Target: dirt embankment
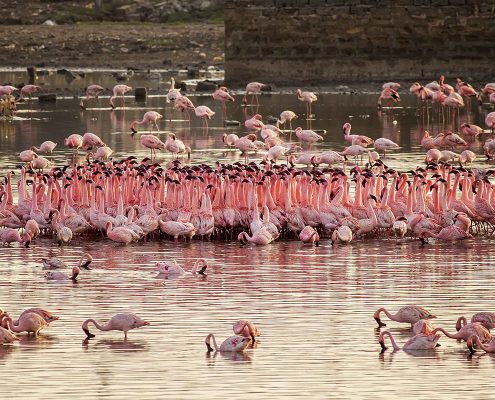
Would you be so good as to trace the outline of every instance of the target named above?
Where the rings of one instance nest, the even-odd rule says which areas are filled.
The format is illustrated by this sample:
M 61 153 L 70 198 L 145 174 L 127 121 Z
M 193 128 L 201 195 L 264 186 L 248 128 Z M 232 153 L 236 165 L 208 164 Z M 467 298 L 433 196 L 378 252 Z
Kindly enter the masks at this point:
M 189 66 L 214 65 L 223 66 L 224 41 L 223 12 L 220 0 L 192 0 L 188 1 L 170 0 L 159 1 L 151 0 L 103 0 L 101 12 L 94 12 L 95 1 L 47 0 L 32 0 L 26 6 L 26 1 L 0 0 L 0 67 L 17 66 L 60 67 L 100 67 L 118 69 L 130 67 L 139 68 L 183 68 Z M 45 25 L 47 19 L 56 25 Z

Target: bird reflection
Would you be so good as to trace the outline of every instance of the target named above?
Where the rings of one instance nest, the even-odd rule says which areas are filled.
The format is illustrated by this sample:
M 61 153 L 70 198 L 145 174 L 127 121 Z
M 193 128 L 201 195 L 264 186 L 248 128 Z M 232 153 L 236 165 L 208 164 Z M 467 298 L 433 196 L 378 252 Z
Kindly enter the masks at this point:
M 216 357 L 220 354 L 223 359 L 228 360 L 235 362 L 246 362 L 251 363 L 253 357 L 252 353 L 242 352 L 226 352 L 216 351 L 214 352 L 207 352 L 206 354 L 207 366 L 211 366 L 215 365 Z
M 17 347 L 15 344 L 9 344 L 7 345 L 1 345 L 0 348 L 0 360 L 3 360 L 9 357 L 12 352 L 16 351 Z
M 112 339 L 103 339 L 91 344 L 90 347 L 90 340 L 87 338 L 82 341 L 82 346 L 84 350 L 95 349 L 105 348 L 116 352 L 139 351 L 149 351 L 149 346 L 147 342 L 143 341 L 116 340 Z

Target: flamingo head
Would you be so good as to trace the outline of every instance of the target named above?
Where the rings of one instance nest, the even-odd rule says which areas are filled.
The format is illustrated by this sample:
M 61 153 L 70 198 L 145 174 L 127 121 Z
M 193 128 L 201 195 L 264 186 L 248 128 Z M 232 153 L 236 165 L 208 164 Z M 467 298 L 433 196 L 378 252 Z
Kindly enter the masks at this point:
M 31 234 L 28 232 L 26 232 L 23 237 L 23 242 L 25 247 L 28 248 L 30 247 L 30 245 L 32 238 Z
M 77 280 L 77 276 L 78 276 L 80 272 L 80 268 L 76 266 L 74 268 L 73 266 L 72 272 L 72 276 L 69 278 L 73 281 L 75 281 Z
M 148 326 L 152 324 L 148 321 L 140 319 L 142 318 L 137 317 L 132 324 L 133 328 L 138 328 L 144 326 Z
M 347 122 L 343 125 L 343 131 L 344 135 L 348 135 L 350 131 L 351 127 L 351 124 Z
M 381 308 L 374 313 L 374 318 L 377 323 L 378 323 L 379 327 L 383 327 L 387 325 L 386 324 L 382 322 L 380 318 L 380 314 L 382 310 Z

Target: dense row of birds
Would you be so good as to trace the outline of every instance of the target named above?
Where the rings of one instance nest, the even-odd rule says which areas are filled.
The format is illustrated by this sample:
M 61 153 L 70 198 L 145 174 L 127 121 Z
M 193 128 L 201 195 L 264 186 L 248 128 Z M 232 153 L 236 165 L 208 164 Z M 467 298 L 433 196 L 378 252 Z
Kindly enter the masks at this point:
M 386 330 L 379 333 L 378 340 L 383 353 L 387 348 L 384 340 L 388 337 L 393 347 L 393 351 L 403 350 L 407 352 L 430 350 L 437 349 L 442 332 L 446 337 L 456 340 L 464 341 L 472 354 L 478 349 L 488 353 L 495 353 L 495 339 L 489 331 L 495 327 L 495 313 L 489 312 L 480 312 L 473 315 L 469 323 L 464 316 L 459 317 L 455 326 L 456 332 L 449 331 L 442 327 L 433 327 L 431 319 L 437 317 L 424 308 L 416 305 L 409 305 L 399 309 L 395 314 L 384 308 L 380 308 L 372 315 L 378 324 L 379 329 L 385 326 L 380 317 L 381 313 L 385 314 L 389 319 L 396 322 L 410 324 L 413 335 L 403 346 L 399 345 L 390 331 Z M 0 344 L 14 343 L 19 340 L 18 334 L 24 333 L 38 335 L 40 331 L 48 327 L 51 323 L 61 318 L 42 308 L 29 308 L 21 313 L 16 321 L 8 313 L 0 308 Z M 256 340 L 261 334 L 258 328 L 252 322 L 245 320 L 239 320 L 233 324 L 233 331 L 235 335 L 228 337 L 219 346 L 213 333 L 206 335 L 205 342 L 208 352 L 216 351 L 225 352 L 241 352 L 254 347 Z M 90 332 L 89 328 L 90 324 L 101 331 L 124 331 L 124 340 L 128 340 L 128 331 L 148 325 L 151 323 L 132 313 L 127 312 L 114 315 L 108 322 L 102 324 L 92 318 L 87 319 L 80 325 L 88 340 L 94 338 L 95 334 Z M 53 268 L 55 267 L 44 262 L 44 268 Z
M 275 125 L 264 124 L 259 113 L 244 121 L 249 134 L 240 138 L 234 134 L 223 134 L 224 145 L 236 147 L 244 153 L 265 149 L 262 162 L 207 165 L 188 165 L 177 157 L 192 152 L 174 133 L 169 133 L 165 143 L 151 132 L 162 116 L 154 111 L 146 112 L 142 120 L 130 123 L 131 134 L 137 133 L 137 125 L 148 124 L 150 134 L 140 134 L 140 142 L 151 150 L 151 157 L 140 160 L 133 156 L 120 159 L 110 158 L 113 152 L 95 133 L 71 134 L 63 143 L 76 154 L 82 148 L 86 153 L 86 163 L 80 165 L 75 162 L 56 167 L 48 158 L 39 155 L 51 153 L 58 144 L 50 140 L 21 152 L 16 198 L 13 192 L 13 171 L 9 172 L 0 187 L 0 243 L 16 242 L 28 244 L 40 234 L 53 235 L 61 244 L 70 242 L 73 236 L 100 232 L 113 241 L 124 244 L 164 236 L 172 238 L 238 238 L 242 243 L 267 244 L 281 237 L 297 237 L 304 242 L 318 244 L 320 237 L 329 236 L 333 242 L 348 243 L 356 236 L 384 235 L 402 237 L 409 234 L 421 239 L 460 240 L 472 237 L 472 233 L 491 232 L 495 221 L 494 188 L 489 179 L 494 170 L 466 169 L 477 155 L 467 149 L 459 155 L 449 150 L 467 144 L 460 134 L 445 131 L 432 138 L 426 130 L 420 144 L 427 150 L 425 165 L 406 172 L 390 169 L 368 145 L 383 153 L 400 147 L 388 138 L 372 139 L 363 135 L 351 134 L 351 123 L 343 124 L 344 138 L 350 145 L 340 152 L 331 151 L 299 153 L 301 145 L 282 141 L 280 125 L 291 125 L 296 113 L 285 110 Z M 431 93 L 449 97 L 494 96 L 495 84 L 488 84 L 478 93 L 468 84 L 458 80 L 456 90 L 442 79 L 425 86 L 415 83 L 410 90 L 422 100 L 428 100 Z M 174 108 L 187 114 L 190 109 L 204 120 L 204 128 L 214 112 L 205 106 L 196 106 L 174 86 L 173 79 L 166 99 L 174 104 Z M 378 100 L 379 107 L 386 100 L 400 102 L 399 83 L 387 82 Z M 315 131 L 298 127 L 294 131 L 301 144 L 324 140 Z M 258 101 L 257 95 L 265 85 L 254 82 L 247 85 L 243 103 Z M 118 97 L 124 103 L 124 94 L 133 88 L 116 84 L 109 102 L 113 108 Z M 307 103 L 307 116 L 311 115 L 311 104 L 318 99 L 314 93 L 297 90 L 298 99 Z M 162 166 L 156 160 L 156 150 L 166 150 L 178 158 Z M 473 124 L 462 124 L 461 129 L 464 136 L 477 136 L 485 131 Z M 235 99 L 221 86 L 212 96 L 224 104 Z M 90 85 L 81 104 L 104 91 L 100 85 Z M 363 166 L 347 167 L 348 157 L 364 156 L 368 162 Z M 484 148 L 487 157 L 495 151 L 495 140 L 487 139 Z M 486 116 L 487 128 L 494 130 L 495 112 Z M 2 86 L 0 92 L 9 96 L 13 91 L 12 86 Z M 306 165 L 306 169 L 296 169 L 294 165 Z M 460 167 L 448 163 L 458 160 Z M 280 160 L 286 160 L 287 164 L 276 164 Z

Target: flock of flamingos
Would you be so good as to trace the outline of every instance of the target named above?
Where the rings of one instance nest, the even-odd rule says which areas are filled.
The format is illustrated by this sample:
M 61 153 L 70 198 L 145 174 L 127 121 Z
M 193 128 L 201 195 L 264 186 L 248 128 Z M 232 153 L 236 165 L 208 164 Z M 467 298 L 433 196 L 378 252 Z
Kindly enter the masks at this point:
M 274 125 L 263 123 L 261 115 L 256 114 L 245 121 L 247 135 L 223 134 L 223 143 L 244 153 L 264 150 L 262 162 L 204 165 L 190 165 L 185 159 L 192 151 L 172 132 L 164 143 L 153 132 L 163 115 L 155 111 L 147 111 L 141 120 L 130 122 L 129 134 L 136 135 L 141 124 L 147 126 L 148 133 L 139 135 L 140 143 L 151 151 L 150 158 L 139 160 L 132 155 L 121 159 L 111 158 L 112 151 L 95 133 L 71 134 L 63 143 L 74 155 L 65 166 L 55 166 L 43 154 L 50 154 L 58 144 L 51 141 L 21 152 L 19 171 L 9 171 L 0 187 L 0 240 L 4 245 L 17 242 L 27 247 L 40 235 L 54 237 L 60 245 L 68 244 L 74 236 L 85 237 L 96 234 L 123 245 L 164 236 L 176 240 L 236 238 L 243 244 L 267 245 L 278 238 L 297 238 L 305 243 L 318 245 L 321 237 L 331 237 L 331 244 L 348 244 L 356 237 L 392 236 L 398 239 L 408 235 L 425 243 L 430 238 L 445 241 L 469 240 L 475 234 L 492 233 L 495 222 L 495 187 L 489 180 L 495 170 L 467 168 L 477 156 L 471 151 L 453 152 L 466 146 L 466 138 L 489 134 L 483 147 L 484 155 L 489 158 L 495 153 L 495 141 L 492 136 L 495 125 L 495 111 L 486 114 L 486 128 L 464 122 L 458 132 L 444 131 L 433 137 L 426 130 L 420 144 L 426 151 L 425 164 L 404 173 L 386 166 L 386 153 L 400 147 L 388 138 L 372 139 L 364 135 L 352 134 L 350 122 L 343 123 L 343 134 L 348 146 L 342 151 L 314 152 L 313 144 L 324 138 L 312 129 L 292 128 L 297 113 L 284 109 Z M 402 348 L 406 350 L 431 349 L 437 347 L 441 332 L 452 338 L 465 340 L 469 348 L 495 352 L 495 343 L 489 331 L 495 325 L 495 313 L 484 312 L 473 315 L 471 322 L 460 316 L 455 335 L 431 325 L 432 314 L 420 306 L 406 306 L 394 314 L 384 309 L 377 310 L 374 316 L 380 328 L 385 325 L 380 318 L 382 311 L 393 321 L 411 324 L 414 335 Z M 455 87 L 446 84 L 442 76 L 438 82 L 411 85 L 410 92 L 418 96 L 418 110 L 437 106 L 455 113 L 486 96 L 495 104 L 495 83 L 490 83 L 478 92 L 470 84 L 457 80 Z M 16 333 L 37 333 L 59 318 L 44 309 L 30 308 L 15 321 L 0 309 L 0 344 L 17 340 Z M 208 351 L 245 351 L 260 333 L 253 323 L 241 319 L 233 325 L 234 334 L 218 346 L 212 333 L 205 340 Z M 206 106 L 196 106 L 176 88 L 173 79 L 166 100 L 189 121 L 189 111 L 201 119 L 205 131 L 214 112 Z M 89 318 L 81 326 L 90 339 L 89 323 L 101 331 L 116 330 L 126 332 L 150 323 L 131 313 L 116 314 L 106 325 Z M 69 267 L 58 258 L 42 259 L 46 280 L 76 280 L 82 268 L 90 269 L 92 255 L 84 254 L 70 276 L 63 271 Z M 208 261 L 199 258 L 189 273 L 174 261 L 159 262 L 156 266 L 160 274 L 204 274 Z M 376 106 L 400 102 L 399 83 L 384 83 Z M 242 102 L 259 104 L 258 95 L 265 85 L 253 82 L 248 84 Z M 125 105 L 124 95 L 133 88 L 117 84 L 109 101 L 112 108 Z M 310 120 L 317 96 L 311 92 L 297 90 L 297 98 L 306 104 L 306 118 Z M 213 98 L 222 103 L 222 110 L 234 99 L 224 86 L 213 92 Z M 90 85 L 80 103 L 81 108 L 104 91 L 102 86 Z M 400 348 L 389 331 L 382 331 L 378 341 L 385 350 L 385 338 L 389 337 L 395 351 Z M 156 162 L 156 151 L 172 152 L 173 160 L 166 164 Z M 86 164 L 76 164 L 74 156 L 81 149 L 86 152 Z M 0 86 L 0 95 L 12 95 L 16 89 L 11 86 Z M 282 136 L 294 132 L 300 143 L 286 142 Z M 29 84 L 21 93 L 29 96 L 40 88 Z M 309 146 L 310 151 L 301 153 L 302 146 Z M 365 164 L 356 162 L 364 156 Z M 12 188 L 17 185 L 17 197 Z

